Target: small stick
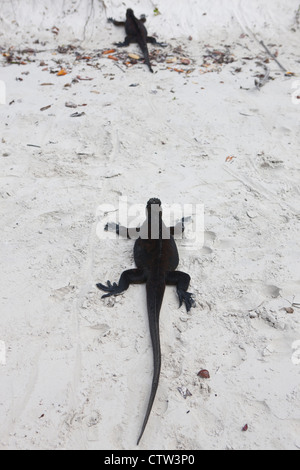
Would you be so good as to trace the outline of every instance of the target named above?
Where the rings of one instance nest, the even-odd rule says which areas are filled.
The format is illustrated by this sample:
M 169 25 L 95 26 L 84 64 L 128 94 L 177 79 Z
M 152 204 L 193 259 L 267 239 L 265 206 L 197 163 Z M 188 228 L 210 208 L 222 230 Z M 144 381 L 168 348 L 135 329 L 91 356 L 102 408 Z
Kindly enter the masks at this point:
M 115 65 L 124 73 L 126 72 L 115 62 Z
M 259 43 L 263 46 L 266 51 L 270 56 L 274 61 L 275 59 L 275 61 L 281 69 L 282 70 L 285 72 L 287 72 L 287 68 L 286 70 L 279 62 L 276 57 L 272 54 L 268 48 L 264 43 L 261 39 L 261 41 Z

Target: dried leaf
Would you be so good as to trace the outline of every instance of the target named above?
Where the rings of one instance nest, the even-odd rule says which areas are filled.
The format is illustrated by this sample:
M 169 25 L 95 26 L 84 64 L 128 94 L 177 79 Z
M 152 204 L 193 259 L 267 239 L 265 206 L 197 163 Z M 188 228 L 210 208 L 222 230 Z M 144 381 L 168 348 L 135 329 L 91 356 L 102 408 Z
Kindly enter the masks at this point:
M 89 81 L 93 80 L 93 78 L 87 77 L 82 77 L 78 75 L 77 75 L 76 79 L 78 80 Z M 74 82 L 74 79 L 73 80 Z
M 77 108 L 77 104 L 76 104 L 72 102 L 66 102 L 65 105 L 66 107 L 73 108 Z
M 103 51 L 102 54 L 104 55 L 111 54 L 117 51 L 115 49 L 111 49 L 109 50 Z
M 116 56 L 108 55 L 108 57 L 107 55 L 108 59 L 115 60 L 113 61 L 118 61 L 119 60 Z
M 50 108 L 51 108 L 52 105 L 48 105 L 48 106 L 43 107 L 39 110 L 41 111 L 44 111 Z
M 61 69 L 57 74 L 57 76 L 63 76 L 67 74 L 67 71 L 65 69 Z
M 80 117 L 85 115 L 85 112 L 81 112 L 81 113 L 76 112 L 76 113 L 71 114 L 71 117 Z
M 185 65 L 189 65 L 190 64 L 190 60 L 186 58 L 181 58 L 180 60 L 181 64 Z
M 166 59 L 166 63 L 173 63 L 177 62 L 177 57 L 174 57 Z

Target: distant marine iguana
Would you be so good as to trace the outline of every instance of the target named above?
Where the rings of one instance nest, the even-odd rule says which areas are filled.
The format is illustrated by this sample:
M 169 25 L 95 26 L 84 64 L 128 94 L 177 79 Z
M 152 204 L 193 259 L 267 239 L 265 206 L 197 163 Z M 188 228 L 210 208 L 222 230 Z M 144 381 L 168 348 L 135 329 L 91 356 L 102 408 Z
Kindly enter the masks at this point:
M 161 200 L 153 198 L 148 201 L 146 209 L 146 220 L 141 227 L 133 230 L 114 224 L 105 226 L 105 230 L 115 231 L 118 235 L 123 233 L 128 238 L 132 238 L 132 233 L 135 234 L 134 258 L 136 265 L 136 269 L 127 270 L 122 273 L 118 284 L 107 281 L 107 285 L 97 284 L 98 288 L 106 292 L 101 298 L 119 295 L 128 289 L 129 285 L 146 283 L 147 300 L 150 334 L 152 340 L 154 369 L 150 397 L 142 427 L 137 443 L 138 445 L 146 427 L 152 408 L 158 386 L 161 367 L 161 354 L 159 330 L 159 317 L 164 295 L 165 287 L 169 285 L 176 285 L 180 306 L 184 303 L 188 312 L 195 303 L 191 293 L 187 292 L 190 281 L 190 276 L 184 272 L 176 271 L 179 261 L 179 256 L 173 235 L 184 231 L 184 218 L 173 227 L 167 228 L 162 219 Z
M 112 18 L 110 18 L 107 20 L 117 26 L 125 26 L 126 35 L 124 43 L 115 43 L 119 47 L 124 47 L 129 45 L 133 42 L 138 43 L 144 55 L 145 61 L 149 68 L 153 74 L 153 70 L 150 63 L 148 48 L 147 43 L 155 44 L 165 48 L 167 44 L 158 43 L 155 38 L 147 35 L 147 30 L 144 24 L 146 22 L 146 18 L 143 16 L 139 19 L 136 18 L 132 9 L 127 9 L 126 14 L 126 21 L 117 21 Z

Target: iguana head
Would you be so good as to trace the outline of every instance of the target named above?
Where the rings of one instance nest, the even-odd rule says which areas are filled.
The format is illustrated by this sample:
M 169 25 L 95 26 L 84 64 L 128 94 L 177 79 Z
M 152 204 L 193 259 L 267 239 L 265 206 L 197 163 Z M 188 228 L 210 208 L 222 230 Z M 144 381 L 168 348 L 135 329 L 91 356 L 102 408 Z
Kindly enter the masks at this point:
M 126 13 L 126 17 L 130 17 L 134 16 L 134 14 L 133 10 L 129 8 L 130 9 L 127 9 Z
M 162 213 L 161 202 L 158 198 L 151 198 L 148 202 L 146 208 L 146 213 L 149 219 L 150 218 L 155 219 L 158 215 Z
M 161 207 L 161 201 L 157 198 L 152 198 L 148 201 L 147 206 L 148 209 L 151 205 L 159 205 L 157 206 Z

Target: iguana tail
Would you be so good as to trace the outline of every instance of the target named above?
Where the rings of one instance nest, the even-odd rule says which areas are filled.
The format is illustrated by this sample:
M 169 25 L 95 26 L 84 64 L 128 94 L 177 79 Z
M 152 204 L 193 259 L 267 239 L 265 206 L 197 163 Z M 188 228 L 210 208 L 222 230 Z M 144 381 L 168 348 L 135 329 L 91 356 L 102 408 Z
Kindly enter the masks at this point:
M 145 61 L 145 62 L 148 66 L 151 73 L 153 73 L 153 69 L 152 69 L 150 61 L 148 48 L 147 43 L 145 43 L 141 41 L 140 43 L 139 41 L 139 45 L 144 55 Z
M 149 400 L 142 428 L 137 442 L 137 446 L 141 439 L 145 429 L 152 409 L 158 386 L 161 367 L 161 351 L 160 346 L 159 323 L 159 316 L 165 289 L 165 282 L 159 282 L 157 287 L 157 280 L 154 286 L 151 281 L 148 281 L 146 286 L 147 294 L 147 300 L 149 323 L 150 334 L 152 342 L 153 354 L 153 360 L 154 368 L 151 391 Z

